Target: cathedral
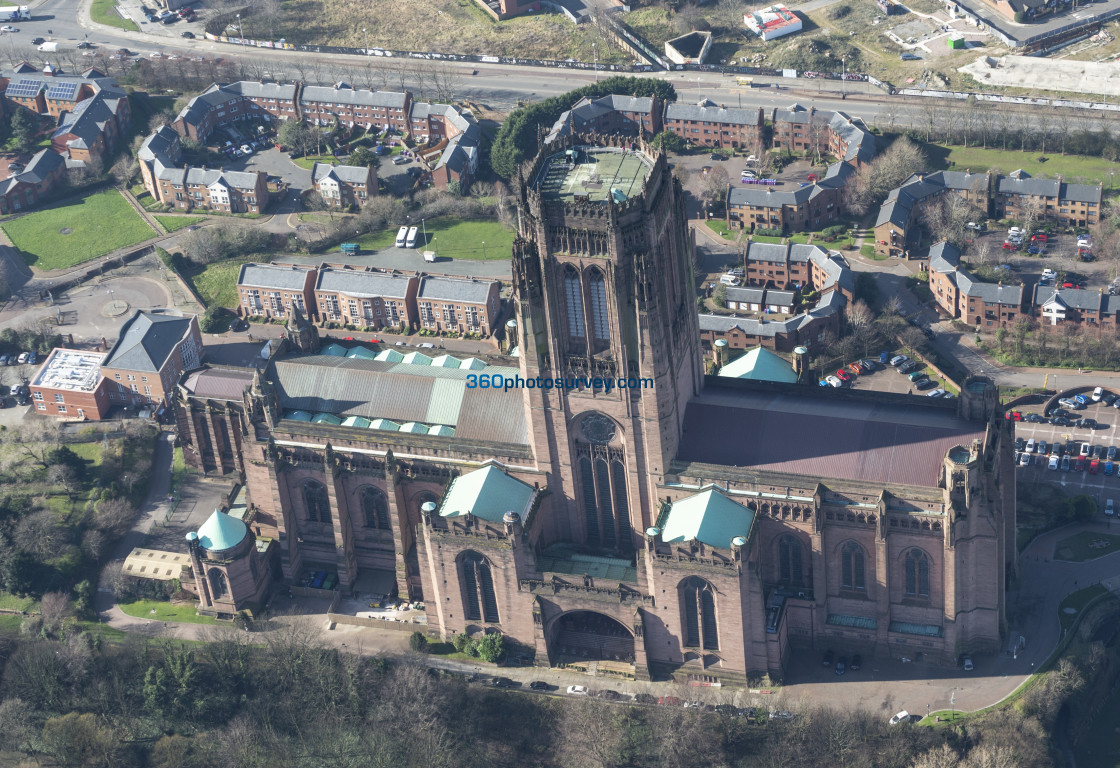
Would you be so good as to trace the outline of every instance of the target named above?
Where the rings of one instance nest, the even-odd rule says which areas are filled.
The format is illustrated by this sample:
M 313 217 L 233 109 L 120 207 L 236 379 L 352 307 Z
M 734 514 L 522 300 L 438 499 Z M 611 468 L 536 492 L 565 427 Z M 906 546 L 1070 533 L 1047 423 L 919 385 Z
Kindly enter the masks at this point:
M 249 502 L 243 519 L 262 547 L 276 546 L 280 576 L 291 585 L 327 571 L 343 595 L 368 594 L 376 582 L 401 598 L 422 603 L 432 636 L 501 632 L 516 651 L 541 666 L 560 665 L 625 676 L 735 681 L 762 674 L 780 677 L 793 653 L 830 648 L 952 663 L 959 654 L 996 651 L 1006 628 L 1005 587 L 1016 571 L 1013 446 L 991 381 L 973 376 L 954 400 L 705 376 L 698 322 L 694 247 L 682 191 L 662 154 L 640 139 L 571 134 L 549 144 L 520 171 L 511 318 L 506 324 L 505 354 L 463 358 L 378 346 L 356 355 L 321 348 L 316 328 L 297 314 L 289 323 L 284 349 L 260 372 L 205 367 L 188 374 L 178 388 L 179 432 L 188 461 L 206 473 L 243 477 Z

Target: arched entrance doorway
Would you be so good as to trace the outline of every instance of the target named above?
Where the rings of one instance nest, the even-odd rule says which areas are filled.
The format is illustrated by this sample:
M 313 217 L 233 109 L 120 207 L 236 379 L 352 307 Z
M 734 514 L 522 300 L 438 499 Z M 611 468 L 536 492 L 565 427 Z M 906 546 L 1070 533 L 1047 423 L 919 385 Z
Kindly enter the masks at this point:
M 554 623 L 549 644 L 549 651 L 552 662 L 573 665 L 595 661 L 612 662 L 633 666 L 635 659 L 635 641 L 632 631 L 619 621 L 606 615 L 590 611 L 573 611 L 560 616 Z

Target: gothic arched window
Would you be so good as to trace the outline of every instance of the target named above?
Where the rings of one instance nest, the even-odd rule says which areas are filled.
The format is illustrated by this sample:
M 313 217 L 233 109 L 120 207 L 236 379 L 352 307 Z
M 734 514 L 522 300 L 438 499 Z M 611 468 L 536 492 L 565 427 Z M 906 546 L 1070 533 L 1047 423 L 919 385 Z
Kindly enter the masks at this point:
M 469 551 L 462 555 L 460 562 L 461 580 L 464 598 L 464 607 L 467 620 L 478 620 L 483 619 L 487 622 L 498 623 L 499 617 L 489 561 L 477 552 Z
M 564 270 L 564 275 L 563 279 L 566 311 L 567 315 L 569 336 L 582 339 L 586 337 L 581 283 L 579 274 L 573 267 L 567 266 Z
M 379 528 L 385 530 L 390 528 L 387 499 L 383 491 L 374 486 L 364 486 L 358 494 L 363 515 L 364 526 L 368 528 Z
M 228 591 L 227 581 L 225 575 L 220 569 L 213 568 L 208 571 L 212 599 L 216 600 L 225 596 Z
M 606 289 L 606 283 L 603 273 L 597 269 L 593 269 L 590 274 L 589 287 L 593 336 L 597 340 L 610 342 L 610 327 Z
M 711 650 L 718 650 L 719 645 L 716 616 L 714 601 L 715 591 L 711 584 L 698 577 L 690 577 L 681 583 L 682 625 L 684 629 L 684 646 L 689 647 L 701 647 Z
M 303 485 L 302 490 L 307 513 L 307 520 L 316 521 L 327 523 L 331 522 L 329 497 L 325 485 L 315 480 L 306 480 Z
M 930 593 L 930 564 L 928 556 L 921 550 L 916 548 L 908 551 L 905 560 L 905 592 L 907 596 L 918 597 L 928 597 Z
M 862 547 L 855 542 L 847 542 L 843 547 L 841 552 L 842 568 L 842 587 L 846 589 L 865 590 L 865 559 Z
M 787 535 L 781 538 L 779 542 L 779 577 L 780 581 L 792 584 L 804 584 L 803 559 L 803 548 L 800 542 L 793 536 Z

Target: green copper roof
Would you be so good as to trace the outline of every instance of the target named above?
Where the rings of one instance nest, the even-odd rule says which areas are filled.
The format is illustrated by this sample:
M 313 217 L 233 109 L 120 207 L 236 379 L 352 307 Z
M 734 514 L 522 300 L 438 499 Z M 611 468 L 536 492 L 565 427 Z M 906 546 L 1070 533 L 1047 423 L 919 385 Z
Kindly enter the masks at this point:
M 394 349 L 386 349 L 377 354 L 378 355 L 374 358 L 379 361 L 396 363 L 402 361 L 404 357 L 402 353 Z
M 429 427 L 428 435 L 445 436 L 449 437 L 454 436 L 454 429 L 445 425 L 437 425 Z
M 402 362 L 408 364 L 430 366 L 433 359 L 422 353 L 413 351 L 405 355 Z
M 314 416 L 310 413 L 302 410 L 296 410 L 294 411 L 289 411 L 285 413 L 284 418 L 292 420 L 310 422 Z
M 491 522 L 500 523 L 507 511 L 517 512 L 524 521 L 535 494 L 534 489 L 525 483 L 508 475 L 498 468 L 491 465 L 455 478 L 447 492 L 440 511 L 442 517 L 456 517 L 471 514 Z
M 208 550 L 215 551 L 228 550 L 238 545 L 246 536 L 248 529 L 245 523 L 216 509 L 211 516 L 198 530 L 199 545 Z
M 376 359 L 376 354 L 367 348 L 363 347 L 351 347 L 346 357 L 350 358 L 371 359 Z
M 678 543 L 696 540 L 713 547 L 729 549 L 733 538 L 738 536 L 749 537 L 755 516 L 754 512 L 714 488 L 672 503 L 662 531 L 662 540 L 669 543 Z
M 326 413 L 318 413 L 311 419 L 312 423 L 316 423 L 318 424 L 325 423 L 335 425 L 339 425 L 342 423 L 342 419 L 332 414 Z
M 460 369 L 469 370 L 480 370 L 487 367 L 486 363 L 476 358 L 468 358 L 460 362 Z
M 756 347 L 720 369 L 719 376 L 785 383 L 796 383 L 797 377 L 789 363 L 776 354 L 761 347 Z
M 432 366 L 451 368 L 460 368 L 460 360 L 449 355 L 445 354 L 434 358 L 431 362 Z
M 344 357 L 347 355 L 348 349 L 336 343 L 332 343 L 321 350 L 321 354 L 329 356 Z
M 371 423 L 369 419 L 359 416 L 350 416 L 342 421 L 342 425 L 348 427 L 369 428 Z
M 428 434 L 428 429 L 426 425 L 414 422 L 407 422 L 400 426 L 399 431 L 405 433 Z
M 401 425 L 390 420 L 378 418 L 373 420 L 368 427 L 374 429 L 390 431 L 399 431 Z

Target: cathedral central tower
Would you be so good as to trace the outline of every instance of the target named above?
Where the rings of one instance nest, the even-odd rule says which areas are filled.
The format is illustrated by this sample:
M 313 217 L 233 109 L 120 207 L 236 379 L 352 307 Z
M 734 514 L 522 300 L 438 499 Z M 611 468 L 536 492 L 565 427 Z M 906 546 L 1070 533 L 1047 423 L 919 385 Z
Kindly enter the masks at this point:
M 643 142 L 621 137 L 567 136 L 545 147 L 523 174 L 519 192 L 519 235 L 514 247 L 514 278 L 523 376 L 564 382 L 553 389 L 526 389 L 524 401 L 537 461 L 550 461 L 551 538 L 574 541 L 596 550 L 627 552 L 634 547 L 634 535 L 653 523 L 657 514 L 656 486 L 677 449 L 686 402 L 700 391 L 702 377 L 693 270 L 693 241 L 686 219 L 683 194 L 662 155 Z

